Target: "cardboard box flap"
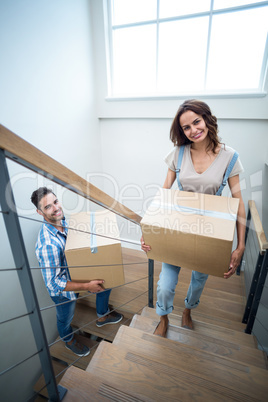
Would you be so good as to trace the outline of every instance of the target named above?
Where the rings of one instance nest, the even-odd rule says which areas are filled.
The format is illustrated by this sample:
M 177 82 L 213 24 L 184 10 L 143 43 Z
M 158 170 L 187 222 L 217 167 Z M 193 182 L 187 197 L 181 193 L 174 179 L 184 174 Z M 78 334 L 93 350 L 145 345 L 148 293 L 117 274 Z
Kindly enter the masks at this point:
M 87 282 L 94 279 L 102 279 L 105 281 L 104 286 L 110 288 L 124 284 L 124 266 L 123 266 L 121 245 L 117 223 L 116 216 L 113 212 L 105 210 L 96 212 L 82 212 L 71 216 L 69 220 L 69 227 L 65 250 L 65 253 L 72 281 L 81 282 Z M 96 233 L 98 236 L 94 236 L 90 233 Z
M 204 273 L 223 277 L 224 273 L 228 271 L 239 203 L 239 199 L 176 190 L 162 189 L 156 196 L 147 210 L 141 222 L 141 226 L 144 240 L 146 244 L 151 246 L 151 250 L 147 253 L 147 257 L 159 261 Z
M 187 233 L 196 235 L 200 235 L 210 238 L 217 238 L 225 240 L 232 240 L 234 235 L 234 229 L 239 203 L 238 199 L 226 197 L 220 197 L 204 194 L 187 192 L 176 190 L 171 190 L 161 189 L 152 202 L 142 220 L 140 225 L 147 225 L 155 227 L 155 233 L 157 233 L 157 228 L 164 227 L 166 231 L 179 231 L 183 233 Z
M 95 247 L 99 248 L 99 247 L 117 244 L 120 244 L 119 233 L 115 214 L 109 211 L 97 211 L 99 212 L 89 213 L 82 212 L 71 216 L 69 222 L 69 226 L 65 252 L 69 250 L 88 248 Z M 96 233 L 99 235 L 93 235 L 90 233 Z

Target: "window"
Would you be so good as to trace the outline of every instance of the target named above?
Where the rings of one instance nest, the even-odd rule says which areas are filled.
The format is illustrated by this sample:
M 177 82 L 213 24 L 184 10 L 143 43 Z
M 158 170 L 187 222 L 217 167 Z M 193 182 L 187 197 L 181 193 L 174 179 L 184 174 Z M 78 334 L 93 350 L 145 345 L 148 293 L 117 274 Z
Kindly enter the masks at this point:
M 260 93 L 264 91 L 264 81 L 267 67 L 268 51 L 267 29 L 268 13 L 268 1 L 226 0 L 107 0 L 110 72 L 110 95 L 114 97 L 131 97 L 222 94 Z

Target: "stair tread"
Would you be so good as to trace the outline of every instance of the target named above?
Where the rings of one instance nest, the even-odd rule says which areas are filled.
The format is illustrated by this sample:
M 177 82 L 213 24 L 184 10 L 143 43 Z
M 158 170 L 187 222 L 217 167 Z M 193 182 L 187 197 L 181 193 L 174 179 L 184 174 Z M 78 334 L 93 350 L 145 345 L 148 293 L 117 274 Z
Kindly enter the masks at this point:
M 198 307 L 199 308 L 192 311 L 192 316 L 198 320 L 201 321 L 226 328 L 234 329 L 239 331 L 243 331 L 246 327 L 246 325 L 242 323 L 242 317 L 236 317 L 236 319 L 230 319 L 230 317 L 227 318 L 226 315 L 222 314 L 222 316 L 216 316 L 214 311 L 212 309 L 208 308 L 207 310 L 203 310 Z M 173 314 L 180 316 L 182 316 L 182 314 L 185 308 L 185 306 L 175 306 L 173 312 Z
M 80 343 L 85 345 L 90 348 L 90 355 L 82 357 L 78 360 L 79 356 L 78 356 L 71 351 L 65 347 L 65 342 L 61 341 L 60 338 L 57 338 L 59 341 L 50 347 L 50 352 L 51 356 L 69 364 L 72 364 L 79 368 L 85 370 L 95 352 L 99 342 L 88 338 L 88 337 L 80 335 L 76 335 Z
M 164 391 L 159 400 L 164 397 L 169 400 L 178 400 L 178 391 L 182 400 L 191 400 L 189 393 L 194 391 L 200 393 L 205 392 L 199 400 L 204 400 L 209 397 L 209 400 L 226 400 L 226 398 L 246 401 L 265 400 L 268 390 L 268 371 L 254 367 L 248 373 L 248 367 L 241 369 L 241 365 L 235 368 L 202 358 L 197 357 L 195 352 L 188 354 L 184 352 L 175 353 L 175 346 L 172 350 L 164 345 L 169 342 L 164 338 L 155 337 L 157 343 L 161 342 L 161 348 L 157 347 L 156 355 L 147 356 L 148 343 L 136 344 L 136 350 L 132 341 L 127 348 L 105 342 L 101 343 L 89 366 L 86 371 L 92 372 L 100 376 L 109 376 L 109 379 L 120 379 L 128 389 L 135 388 L 146 395 L 151 382 L 154 385 L 149 396 L 156 395 L 160 390 Z M 182 391 L 186 391 L 186 395 L 182 396 Z
M 189 330 L 182 328 L 175 328 L 175 330 L 171 327 L 167 333 L 167 339 L 178 342 L 186 347 L 214 354 L 216 356 L 231 359 L 235 361 L 265 369 L 267 368 L 263 353 L 260 350 L 230 342 L 204 335 L 198 334 L 194 331 Z M 135 315 L 129 327 L 137 329 L 142 333 L 146 333 L 152 335 L 157 325 L 158 321 L 143 316 Z M 112 343 L 118 344 L 119 332 Z M 140 336 L 142 338 L 141 333 Z
M 110 400 L 119 401 L 137 402 L 141 400 L 136 397 L 136 393 L 131 393 L 130 390 L 126 390 L 122 383 L 115 383 L 101 377 L 97 376 L 93 373 L 86 372 L 74 367 L 70 367 L 66 372 L 60 382 L 60 385 L 64 387 L 68 390 L 64 397 L 64 402 L 88 402 L 89 400 L 95 402 L 106 402 Z M 142 401 L 149 401 L 146 399 L 142 399 Z
M 95 335 L 101 338 L 111 341 L 113 340 L 115 336 L 117 331 L 121 324 L 128 325 L 130 319 L 124 315 L 123 319 L 120 323 L 116 324 L 106 325 L 100 328 L 96 326 L 95 320 L 97 320 L 96 309 L 80 303 L 77 303 L 74 316 L 72 323 L 73 327 L 81 328 L 84 332 Z M 116 310 L 120 313 L 121 311 Z
M 244 289 L 242 284 L 244 277 L 243 272 L 241 272 L 241 275 L 234 275 L 230 280 L 226 280 L 222 278 L 210 275 L 207 280 L 204 290 L 204 292 L 211 289 L 217 290 L 225 292 L 229 294 L 234 294 L 244 296 Z M 179 276 L 179 283 L 187 283 L 187 285 L 190 283 L 192 271 L 182 267 Z
M 98 351 L 98 355 L 87 368 L 86 372 L 92 373 L 103 378 L 108 377 L 110 381 L 115 384 L 119 384 L 130 392 L 135 394 L 138 400 L 147 401 L 161 401 L 165 400 L 172 401 L 178 401 L 178 395 L 180 400 L 185 401 L 204 401 L 212 400 L 216 402 L 220 401 L 225 402 L 226 398 L 214 391 L 201 386 L 197 383 L 193 382 L 191 376 L 187 377 L 187 375 L 175 377 L 164 371 L 160 373 L 159 370 L 140 364 L 130 357 L 133 356 L 127 356 L 128 351 L 124 349 L 108 343 L 102 342 Z
M 223 314 L 227 317 L 230 317 L 231 320 L 242 317 L 244 313 L 245 307 L 245 302 L 241 296 L 238 301 L 237 295 L 229 295 L 229 293 L 211 290 L 206 292 L 204 291 L 200 299 L 201 300 L 198 309 L 208 311 L 206 310 L 211 309 L 216 310 L 217 315 L 220 316 Z M 173 306 L 185 307 L 184 300 L 186 296 L 188 287 L 178 286 L 175 291 L 177 296 Z
M 172 359 L 174 359 L 174 364 L 176 364 L 178 356 L 181 360 L 183 354 L 190 359 L 192 355 L 200 361 L 205 361 L 212 364 L 223 365 L 223 369 L 229 370 L 229 368 L 249 373 L 255 373 L 255 375 L 259 375 L 259 373 L 265 373 L 268 380 L 268 372 L 265 367 L 257 367 L 248 362 L 247 363 L 235 360 L 225 356 L 220 356 L 205 350 L 201 350 L 192 346 L 172 340 L 159 337 L 152 334 L 145 333 L 144 331 L 131 327 L 126 327 L 122 326 L 118 332 L 116 338 L 114 339 L 113 344 L 135 350 L 151 357 L 155 355 L 156 360 L 161 352 L 161 348 L 169 349 Z M 249 350 L 250 348 L 245 347 L 244 352 Z
M 201 321 L 192 314 L 192 318 L 194 327 L 194 331 L 198 333 L 211 336 L 219 339 L 226 340 L 233 342 L 238 342 L 243 345 L 251 347 L 256 348 L 255 342 L 253 336 L 244 333 L 244 332 L 229 328 L 222 328 L 221 326 Z M 141 316 L 146 316 L 159 321 L 159 317 L 156 313 L 156 310 L 148 307 L 145 307 L 142 312 Z M 175 327 L 180 326 L 181 320 L 181 316 L 171 313 L 168 317 L 171 326 Z

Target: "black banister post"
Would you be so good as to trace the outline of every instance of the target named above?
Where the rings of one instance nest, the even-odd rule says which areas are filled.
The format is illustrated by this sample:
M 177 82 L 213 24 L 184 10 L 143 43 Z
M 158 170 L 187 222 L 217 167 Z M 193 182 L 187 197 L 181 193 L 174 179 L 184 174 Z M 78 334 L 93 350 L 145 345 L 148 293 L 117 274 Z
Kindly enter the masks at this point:
M 245 236 L 245 246 L 247 243 L 247 241 L 249 229 L 251 218 L 251 212 L 249 207 L 247 217 L 246 229 Z M 244 252 L 243 255 L 241 259 L 240 263 L 236 271 L 236 275 L 240 275 L 242 262 L 243 262 Z
M 242 321 L 242 323 L 248 323 L 249 316 L 250 316 L 253 304 L 258 283 L 262 265 L 263 261 L 263 255 L 259 252 L 254 272 L 248 296 L 244 314 Z
M 153 302 L 154 284 L 154 260 L 149 259 L 148 262 L 148 306 L 152 308 L 154 307 Z
M 255 320 L 257 313 L 263 290 L 267 275 L 268 267 L 268 251 L 266 250 L 265 254 L 263 257 L 260 271 L 253 299 L 252 304 L 247 322 L 247 325 L 245 331 L 246 333 L 251 334 Z

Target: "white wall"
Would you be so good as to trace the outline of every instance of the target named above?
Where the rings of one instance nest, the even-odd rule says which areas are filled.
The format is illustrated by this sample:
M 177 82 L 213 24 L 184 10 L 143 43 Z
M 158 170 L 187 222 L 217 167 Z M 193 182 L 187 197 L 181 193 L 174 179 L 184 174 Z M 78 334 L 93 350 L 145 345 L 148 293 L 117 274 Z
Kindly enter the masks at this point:
M 1 90 L 0 105 L 0 123 L 86 179 L 89 172 L 102 170 L 100 154 L 99 126 L 96 116 L 90 2 L 86 0 L 0 0 L 0 86 Z M 63 192 L 60 188 L 11 162 L 7 162 L 13 182 L 16 201 L 20 213 L 29 217 L 38 218 L 30 201 L 30 194 L 39 186 L 49 184 L 63 200 L 63 204 L 67 213 L 78 206 L 78 198 L 67 191 Z M 0 326 L 1 351 L 0 364 L 0 371 L 23 359 L 36 350 L 27 317 Z M 0 377 L 1 401 L 25 401 L 31 394 L 32 386 L 41 373 L 38 358 L 34 358 L 20 366 L 12 373 L 8 373 Z M 1 321 L 25 313 L 25 307 L 16 273 L 12 272 L 1 272 Z M 34 252 L 34 246 L 40 224 L 21 219 L 21 223 L 31 268 L 38 266 Z M 0 228 L 1 238 L 0 251 L 1 257 L 0 268 L 14 266 L 5 232 L 2 215 L 0 215 Z M 40 305 L 42 307 L 53 304 L 46 290 L 39 270 L 32 270 Z M 55 308 L 42 314 L 44 319 L 48 340 L 52 342 L 57 334 L 55 314 Z

